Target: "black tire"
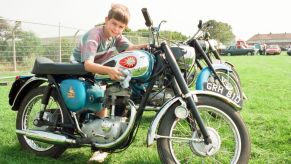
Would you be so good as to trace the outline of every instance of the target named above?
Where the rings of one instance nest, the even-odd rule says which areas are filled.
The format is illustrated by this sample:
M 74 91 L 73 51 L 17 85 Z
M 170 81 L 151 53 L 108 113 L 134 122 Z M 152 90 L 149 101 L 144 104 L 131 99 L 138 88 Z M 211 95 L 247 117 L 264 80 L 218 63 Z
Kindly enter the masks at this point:
M 29 129 L 32 130 L 48 130 L 48 126 L 44 126 L 38 127 L 33 124 L 34 119 L 36 119 L 39 114 L 41 110 L 41 99 L 45 89 L 45 87 L 39 87 L 31 90 L 27 94 L 22 101 L 17 115 L 16 125 L 16 129 L 21 130 Z M 32 152 L 40 156 L 46 156 L 50 157 L 57 158 L 65 151 L 67 147 L 62 145 L 62 146 L 58 145 L 50 144 L 32 140 L 21 134 L 17 134 L 17 139 L 18 137 L 19 142 L 23 148 Z M 51 91 L 51 96 L 47 106 L 47 110 L 46 114 L 51 116 L 47 118 L 63 120 L 64 119 L 59 103 L 57 94 L 55 90 Z
M 232 64 L 231 64 L 227 62 L 225 62 L 232 70 L 232 72 L 235 78 L 240 85 L 241 87 L 241 82 L 240 77 L 238 73 Z
M 232 106 L 214 97 L 206 96 L 198 96 L 197 108 L 207 128 L 208 132 L 212 131 L 217 133 L 219 137 L 211 137 L 212 141 L 216 139 L 220 140 L 219 148 L 213 147 L 216 152 L 209 156 L 204 154 L 202 152 L 206 146 L 203 141 L 199 143 L 197 142 L 186 140 L 185 143 L 185 138 L 200 139 L 203 137 L 197 137 L 200 133 L 196 126 L 193 127 L 196 123 L 190 113 L 187 119 L 180 119 L 176 117 L 174 113 L 175 109 L 179 104 L 178 102 L 172 105 L 162 119 L 158 131 L 158 135 L 173 137 L 182 137 L 184 140 L 164 138 L 157 138 L 157 147 L 160 159 L 164 163 L 170 164 L 173 163 L 248 163 L 250 156 L 250 148 L 251 150 L 250 140 L 247 129 L 239 113 L 234 110 Z M 216 117 L 214 117 L 209 113 L 215 113 Z M 177 128 L 182 127 L 181 130 Z M 180 142 L 174 142 L 178 140 Z

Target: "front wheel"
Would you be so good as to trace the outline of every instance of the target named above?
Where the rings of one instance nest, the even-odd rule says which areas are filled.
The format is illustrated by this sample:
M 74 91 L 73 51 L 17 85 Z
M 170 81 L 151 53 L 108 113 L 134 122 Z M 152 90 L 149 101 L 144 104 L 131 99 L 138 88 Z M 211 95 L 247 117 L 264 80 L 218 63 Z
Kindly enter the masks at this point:
M 43 112 L 43 120 L 50 122 L 57 122 L 55 121 L 63 122 L 64 119 L 62 111 L 58 100 L 57 95 L 55 90 L 52 91 L 47 107 L 45 111 L 42 110 L 42 103 L 41 103 L 45 88 L 46 87 L 39 87 L 31 90 L 27 94 L 22 101 L 17 115 L 16 125 L 16 129 L 21 130 L 29 130 L 54 131 L 50 126 L 42 125 L 37 125 L 36 122 L 39 117 L 41 112 Z M 30 139 L 25 136 L 21 134 L 17 134 L 19 142 L 24 149 L 31 151 L 37 155 L 43 156 L 47 156 L 57 158 L 66 150 L 66 146 L 60 146 L 41 142 Z
M 207 145 L 205 143 L 195 120 L 190 113 L 186 119 L 176 117 L 175 112 L 176 107 L 181 104 L 177 103 L 170 107 L 169 110 L 162 119 L 158 131 L 159 138 L 157 140 L 157 147 L 160 158 L 163 163 L 248 163 L 250 155 L 250 141 L 247 129 L 238 112 L 237 112 L 229 105 L 213 97 L 207 96 L 198 96 L 197 108 L 204 122 L 204 124 L 210 136 L 212 143 Z
M 243 92 L 241 86 L 241 85 L 238 78 L 237 79 L 238 75 L 234 74 L 237 72 L 233 71 L 229 71 L 224 69 L 217 69 L 215 70 L 218 76 L 221 80 L 224 85 L 229 92 L 230 90 L 233 96 L 229 96 L 232 97 L 239 97 L 241 100 L 243 97 Z M 212 75 L 209 77 L 207 82 L 219 84 L 218 80 L 215 79 L 214 74 L 210 74 Z M 240 105 L 242 105 L 241 103 Z
M 240 86 L 241 84 L 241 82 L 240 77 L 238 73 L 232 64 L 228 62 L 224 62 L 231 68 L 233 74 L 235 78 L 239 84 Z

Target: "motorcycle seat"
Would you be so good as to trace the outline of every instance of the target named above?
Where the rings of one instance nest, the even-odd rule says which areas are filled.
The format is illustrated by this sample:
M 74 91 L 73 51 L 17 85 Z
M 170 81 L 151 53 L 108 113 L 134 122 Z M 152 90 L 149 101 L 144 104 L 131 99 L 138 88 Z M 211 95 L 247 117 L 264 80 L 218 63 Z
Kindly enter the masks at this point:
M 90 74 L 89 72 L 85 71 L 84 65 L 81 63 L 57 63 L 48 58 L 44 57 L 37 57 L 39 58 L 36 58 L 31 74 L 42 74 L 61 75 L 83 75 Z

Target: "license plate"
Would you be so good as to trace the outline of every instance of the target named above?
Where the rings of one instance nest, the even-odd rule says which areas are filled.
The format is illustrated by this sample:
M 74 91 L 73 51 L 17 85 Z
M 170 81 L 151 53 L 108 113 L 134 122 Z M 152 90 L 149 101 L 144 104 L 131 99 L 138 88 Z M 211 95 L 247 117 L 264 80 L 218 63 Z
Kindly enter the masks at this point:
M 221 85 L 215 83 L 205 82 L 203 85 L 204 90 L 211 91 L 222 95 L 232 100 L 239 105 L 242 106 L 242 98 L 238 95 L 232 91 L 227 89 Z

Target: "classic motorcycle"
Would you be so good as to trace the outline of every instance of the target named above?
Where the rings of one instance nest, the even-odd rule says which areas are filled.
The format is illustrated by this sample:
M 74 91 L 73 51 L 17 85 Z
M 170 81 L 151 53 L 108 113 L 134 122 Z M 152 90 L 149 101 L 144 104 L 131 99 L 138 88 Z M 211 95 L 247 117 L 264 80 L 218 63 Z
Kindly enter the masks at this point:
M 207 90 L 221 94 L 230 98 L 234 101 L 239 105 L 242 106 L 243 102 L 243 98 L 247 98 L 246 97 L 242 90 L 239 76 L 233 65 L 231 63 L 222 61 L 217 50 L 214 45 L 213 40 L 211 40 L 208 32 L 209 24 L 202 25 L 202 21 L 200 19 L 198 26 L 198 30 L 191 38 L 184 42 L 178 43 L 177 42 L 175 47 L 171 47 L 174 54 L 178 51 L 180 47 L 187 46 L 193 47 L 196 53 L 195 58 L 195 62 L 191 63 L 185 64 L 185 67 L 180 70 L 184 73 L 184 77 L 188 83 L 189 87 L 193 87 L 197 90 Z
M 95 149 L 112 152 L 128 147 L 133 141 L 151 93 L 157 81 L 162 77 L 168 82 L 163 85 L 173 91 L 174 96 L 163 104 L 149 127 L 147 138 L 147 145 L 151 147 L 156 139 L 160 160 L 164 163 L 199 163 L 203 162 L 210 163 L 247 163 L 250 156 L 250 141 L 247 129 L 239 113 L 240 107 L 230 99 L 214 92 L 204 91 L 198 91 L 190 92 L 186 82 L 183 77 L 173 54 L 169 46 L 164 42 L 159 45 L 152 45 L 149 51 L 140 50 L 123 52 L 106 61 L 104 65 L 119 67 L 126 76 L 122 81 L 112 81 L 107 76 L 99 75 L 94 75 L 84 70 L 83 64 L 56 63 L 44 57 L 37 58 L 32 69 L 33 76 L 19 76 L 13 84 L 9 94 L 9 102 L 12 106 L 12 110 L 17 111 L 16 129 L 17 137 L 22 147 L 42 156 L 58 157 L 69 147 L 91 146 Z M 143 97 L 138 103 L 138 108 L 130 96 L 142 88 L 141 85 L 146 87 Z M 150 32 L 155 33 L 148 11 L 144 7 L 142 11 Z M 109 117 L 101 118 L 94 115 L 103 108 L 107 108 L 110 112 Z
M 202 20 L 200 20 L 198 26 L 198 31 L 190 38 L 192 39 L 187 40 L 186 43 L 187 44 L 194 47 L 198 47 L 197 46 L 194 42 L 194 39 L 198 39 L 197 40 L 205 52 L 206 53 L 200 53 L 198 57 L 196 58 L 199 60 L 204 60 L 207 66 L 208 66 L 211 64 L 220 63 L 218 64 L 223 64 L 231 68 L 230 74 L 232 74 L 239 84 L 241 83 L 240 78 L 232 63 L 225 61 L 222 60 L 220 56 L 218 51 L 215 46 L 215 40 L 211 39 L 208 30 L 213 27 L 209 24 L 202 24 Z M 198 61 L 197 66 L 201 69 L 202 69 L 201 62 Z

